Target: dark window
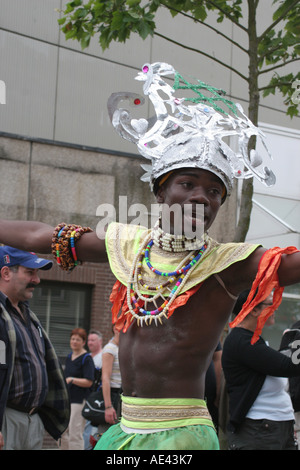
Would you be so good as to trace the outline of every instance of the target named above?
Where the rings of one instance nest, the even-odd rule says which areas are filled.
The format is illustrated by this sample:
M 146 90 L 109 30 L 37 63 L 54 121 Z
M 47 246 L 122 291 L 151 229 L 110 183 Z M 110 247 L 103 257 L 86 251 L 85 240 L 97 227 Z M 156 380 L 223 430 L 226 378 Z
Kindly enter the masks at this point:
M 90 325 L 90 313 L 92 286 L 88 285 L 45 281 L 43 279 L 37 288 L 36 286 L 33 297 L 30 302 L 30 307 L 37 316 L 48 334 L 53 345 L 62 363 L 64 363 L 66 357 L 70 350 L 70 333 L 74 328 L 79 327 L 84 328 L 88 332 Z

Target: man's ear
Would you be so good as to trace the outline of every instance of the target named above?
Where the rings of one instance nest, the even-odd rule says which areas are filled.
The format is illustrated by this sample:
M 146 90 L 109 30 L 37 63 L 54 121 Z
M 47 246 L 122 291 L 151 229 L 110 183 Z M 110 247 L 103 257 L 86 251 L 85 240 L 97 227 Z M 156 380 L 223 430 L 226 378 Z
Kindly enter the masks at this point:
M 5 266 L 1 268 L 1 279 L 5 280 L 9 280 L 11 273 L 11 271 L 8 266 Z

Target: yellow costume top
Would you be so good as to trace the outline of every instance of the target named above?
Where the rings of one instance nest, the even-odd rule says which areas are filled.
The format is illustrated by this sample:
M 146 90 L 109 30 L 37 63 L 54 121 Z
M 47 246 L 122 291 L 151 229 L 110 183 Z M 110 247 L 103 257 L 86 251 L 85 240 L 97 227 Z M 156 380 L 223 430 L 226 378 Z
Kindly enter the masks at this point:
M 132 268 L 136 263 L 138 253 L 147 240 L 151 238 L 151 230 L 140 226 L 111 223 L 108 228 L 106 235 L 106 248 L 111 269 L 117 280 L 112 292 L 111 299 L 113 303 L 113 320 L 126 331 L 133 318 L 129 314 L 129 319 L 125 317 L 129 309 L 127 288 L 132 278 Z M 168 312 L 168 318 L 178 306 L 184 304 L 189 298 L 207 278 L 222 271 L 237 262 L 246 259 L 260 245 L 244 243 L 219 243 L 206 236 L 207 247 L 200 260 L 190 274 Z M 165 272 L 176 270 L 186 256 L 188 252 L 168 252 L 154 245 L 151 250 L 151 261 L 156 269 Z M 150 270 L 143 259 L 141 270 L 143 279 L 147 285 L 158 286 L 162 283 L 161 277 Z M 139 290 L 143 295 L 152 297 L 154 292 L 143 285 Z M 166 297 L 171 292 L 166 288 L 161 290 L 161 294 Z M 120 317 L 120 309 L 122 309 L 122 313 Z
M 110 266 L 112 271 L 115 276 L 122 284 L 127 286 L 132 265 L 142 242 L 151 234 L 151 230 L 144 227 L 133 225 L 128 225 L 117 223 L 111 223 L 108 228 L 106 235 L 106 245 Z M 196 285 L 202 282 L 215 273 L 219 273 L 236 262 L 244 260 L 260 246 L 256 244 L 242 243 L 220 243 L 206 236 L 208 246 L 199 263 L 191 275 L 185 286 L 181 292 L 185 292 Z M 165 251 L 153 246 L 151 253 L 151 260 L 156 269 L 163 271 L 171 271 L 175 269 L 186 255 L 186 252 L 173 253 Z M 155 285 L 161 282 L 157 275 L 148 269 L 144 263 L 142 270 L 144 279 Z M 148 290 L 142 289 L 145 294 L 152 294 Z

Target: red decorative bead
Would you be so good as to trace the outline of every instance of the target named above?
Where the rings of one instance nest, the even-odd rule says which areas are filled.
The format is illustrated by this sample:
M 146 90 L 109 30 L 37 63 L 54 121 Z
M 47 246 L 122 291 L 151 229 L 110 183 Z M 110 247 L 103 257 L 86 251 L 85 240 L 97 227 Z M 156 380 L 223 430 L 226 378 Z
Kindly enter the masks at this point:
M 140 105 L 141 103 L 140 98 L 139 100 L 138 98 L 134 100 L 134 104 L 136 105 Z

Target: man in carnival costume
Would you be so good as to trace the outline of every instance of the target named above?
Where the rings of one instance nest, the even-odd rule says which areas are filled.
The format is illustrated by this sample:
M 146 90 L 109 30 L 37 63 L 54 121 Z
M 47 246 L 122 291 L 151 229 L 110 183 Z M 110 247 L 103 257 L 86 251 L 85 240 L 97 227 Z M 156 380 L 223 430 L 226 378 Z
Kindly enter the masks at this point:
M 120 101 L 129 101 L 137 107 L 145 102 L 141 96 L 129 93 L 116 93 L 109 98 L 108 108 L 112 123 L 121 136 L 136 143 L 140 153 L 150 161 L 143 181 L 149 181 L 158 201 L 162 206 L 161 218 L 152 229 L 115 223 L 109 224 L 105 238 L 87 228 L 59 224 L 53 232 L 53 227 L 37 222 L 0 221 L 0 241 L 23 249 L 46 253 L 52 251 L 63 269 L 72 269 L 78 261 L 108 261 L 117 280 L 111 295 L 113 322 L 122 331 L 120 337 L 120 364 L 123 390 L 121 422 L 111 427 L 98 442 L 96 449 L 131 450 L 187 450 L 218 449 L 218 440 L 204 400 L 205 374 L 224 327 L 240 292 L 252 286 L 248 300 L 232 326 L 236 326 L 253 308 L 254 303 L 262 302 L 274 290 L 273 303 L 261 315 L 252 342 L 256 341 L 266 320 L 277 307 L 281 300 L 283 286 L 300 282 L 300 253 L 294 247 L 267 250 L 258 245 L 239 243 L 220 244 L 208 237 L 207 231 L 212 224 L 222 203 L 231 192 L 234 178 L 246 178 L 255 176 L 268 186 L 275 183 L 273 172 L 266 168 L 259 172 L 260 156 L 253 150 L 248 158 L 247 144 L 251 136 L 264 139 L 261 133 L 247 118 L 240 107 L 222 97 L 216 90 L 200 82 L 196 88 L 198 97 L 187 106 L 182 98 L 174 94 L 180 87 L 193 88 L 167 63 L 144 64 L 136 79 L 144 81 L 144 93 L 152 101 L 156 116 L 150 119 L 131 119 L 127 110 L 118 108 Z M 186 220 L 195 230 L 201 219 L 204 235 L 186 234 L 184 228 Z M 238 138 L 238 151 L 234 152 L 222 139 L 231 136 Z M 180 208 L 181 222 L 167 209 L 174 205 Z M 206 89 L 213 94 L 206 100 L 200 91 Z M 176 78 L 172 87 L 163 79 L 172 77 Z M 219 106 L 220 101 L 230 109 L 230 115 Z M 252 303 L 253 292 L 258 291 Z

